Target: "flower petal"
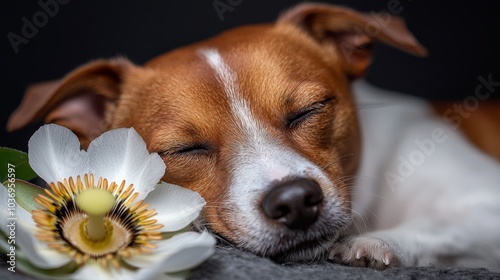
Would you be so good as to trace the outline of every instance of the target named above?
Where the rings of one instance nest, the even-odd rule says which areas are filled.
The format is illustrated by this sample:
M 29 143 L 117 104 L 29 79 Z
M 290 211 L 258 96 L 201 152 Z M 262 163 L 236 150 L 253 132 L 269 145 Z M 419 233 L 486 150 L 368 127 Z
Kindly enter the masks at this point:
M 37 229 L 36 227 L 28 224 L 22 220 L 18 220 L 16 224 L 16 243 L 25 254 L 29 262 L 35 266 L 44 269 L 48 269 L 61 267 L 71 261 L 71 260 L 68 256 L 50 248 L 43 242 L 38 240 L 34 235 Z
M 102 266 L 95 262 L 91 261 L 88 261 L 83 267 L 79 268 L 76 272 L 71 275 L 71 279 L 75 279 L 75 280 L 79 279 L 83 280 L 94 279 L 118 279 L 112 275 L 111 271 L 108 270 L 103 268 Z M 123 280 L 127 279 L 129 278 L 123 278 L 125 279 Z
M 33 226 L 35 226 L 35 223 L 30 212 L 27 211 L 23 208 L 18 205 L 17 205 L 15 214 L 17 219 L 20 220 L 21 220 L 27 224 Z
M 164 174 L 165 170 L 165 165 L 163 161 L 157 153 L 150 154 L 147 149 L 145 142 L 137 132 L 132 128 L 127 129 L 122 128 L 109 131 L 104 133 L 90 143 L 88 150 L 90 161 L 90 172 L 97 178 L 101 177 L 105 178 L 110 182 L 115 182 L 119 184 L 124 180 L 129 184 L 134 184 L 135 191 L 140 193 L 138 199 L 143 199 L 156 185 Z
M 71 279 L 79 280 L 77 279 L 85 280 L 92 279 L 97 280 L 101 279 L 106 280 L 112 279 L 121 280 L 157 280 L 161 279 L 170 280 L 178 280 L 178 278 L 170 277 L 166 275 L 159 274 L 154 277 L 145 278 L 140 276 L 138 271 L 134 271 L 124 268 L 116 269 L 111 267 L 108 269 L 103 268 L 103 267 L 95 262 L 88 262 L 86 265 L 79 269 L 73 274 L 71 275 Z
M 114 279 L 119 280 L 140 280 L 144 279 L 153 280 L 181 280 L 176 277 L 170 277 L 167 275 L 159 273 L 153 277 L 143 277 L 140 269 L 135 271 L 124 268 L 114 269 L 116 268 L 111 267 L 108 269 L 103 268 L 102 266 L 95 262 L 89 262 L 86 264 L 71 275 L 71 279 L 79 280 L 77 279 L 86 280 L 90 279 L 97 280 L 101 279 L 106 280 Z
M 180 230 L 189 225 L 192 221 L 198 217 L 200 212 L 205 204 L 205 200 L 198 193 L 176 185 L 161 182 L 144 200 L 149 204 L 149 209 L 156 209 L 157 215 L 155 219 L 164 226 L 161 230 L 165 232 L 171 232 Z
M 46 244 L 38 240 L 34 235 L 37 229 L 29 213 L 21 207 L 17 206 L 15 210 L 11 210 L 9 203 L 9 191 L 0 183 L 0 202 L 3 206 L 0 210 L 0 220 L 3 221 L 0 227 L 7 237 L 12 236 L 15 238 L 15 244 L 21 248 L 29 262 L 38 267 L 43 269 L 56 268 L 60 267 L 69 262 L 70 260 L 67 256 L 48 248 Z
M 77 137 L 67 128 L 54 124 L 49 124 L 43 126 L 36 131 L 30 139 L 28 143 L 28 152 L 29 162 L 33 170 L 43 179 L 48 183 L 61 181 L 65 178 L 72 176 L 74 177 L 88 173 L 88 157 L 85 151 L 80 149 L 80 143 Z
M 142 277 L 152 277 L 160 273 L 171 273 L 186 270 L 194 267 L 200 264 L 210 257 L 214 252 L 215 238 L 207 232 L 200 233 L 192 232 L 187 232 L 176 235 L 169 239 L 157 243 L 158 248 L 153 251 L 153 254 L 147 255 L 137 255 L 124 260 L 137 267 L 141 268 L 138 274 Z

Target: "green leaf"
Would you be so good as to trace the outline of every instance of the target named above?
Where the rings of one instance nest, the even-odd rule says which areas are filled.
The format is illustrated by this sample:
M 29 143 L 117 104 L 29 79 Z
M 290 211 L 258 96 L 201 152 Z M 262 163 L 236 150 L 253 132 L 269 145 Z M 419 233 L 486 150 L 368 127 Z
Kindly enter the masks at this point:
M 174 232 L 163 232 L 161 233 L 162 237 L 163 240 L 172 238 L 174 236 L 178 234 L 186 232 L 191 231 L 193 230 L 190 224 L 184 228 Z
M 37 174 L 34 172 L 29 164 L 28 158 L 28 154 L 24 152 L 10 148 L 0 147 L 0 182 L 3 182 L 10 178 L 15 178 L 24 180 L 28 181 L 37 177 Z
M 34 198 L 39 194 L 45 193 L 44 189 L 38 186 L 22 180 L 17 179 L 13 182 L 9 181 L 5 181 L 3 184 L 7 189 L 12 188 L 15 190 L 15 197 L 17 204 L 23 208 L 27 211 L 30 212 L 35 209 L 40 208 L 39 204 L 35 202 Z
M 19 270 L 37 279 L 48 279 L 52 280 L 67 279 L 71 279 L 71 275 L 79 268 L 77 264 L 73 261 L 69 261 L 69 256 L 68 259 L 69 262 L 61 267 L 52 269 L 45 269 L 39 268 L 30 263 L 24 258 L 16 259 Z

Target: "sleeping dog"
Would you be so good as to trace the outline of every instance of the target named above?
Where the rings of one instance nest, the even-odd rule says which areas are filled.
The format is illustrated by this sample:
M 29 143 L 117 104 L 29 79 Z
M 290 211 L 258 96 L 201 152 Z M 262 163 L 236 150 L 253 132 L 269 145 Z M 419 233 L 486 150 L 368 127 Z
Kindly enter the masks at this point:
M 358 80 L 370 66 L 372 42 L 379 41 L 415 55 L 424 56 L 426 52 L 397 16 L 382 22 L 376 14 L 364 14 L 342 7 L 318 4 L 302 4 L 283 13 L 275 23 L 240 27 L 223 33 L 213 38 L 168 52 L 139 67 L 124 58 L 94 61 L 75 70 L 60 80 L 35 85 L 29 88 L 21 105 L 9 120 L 8 129 L 14 130 L 40 118 L 66 126 L 77 134 L 83 147 L 107 129 L 133 126 L 145 140 L 151 152 L 157 152 L 168 166 L 163 180 L 199 192 L 208 203 L 196 227 L 209 229 L 218 236 L 242 249 L 280 261 L 309 261 L 327 257 L 338 263 L 381 269 L 392 266 L 440 264 L 499 269 L 500 263 L 500 165 L 494 155 L 498 156 L 498 133 L 484 133 L 498 130 L 495 122 L 488 122 L 497 111 L 489 105 L 478 105 L 458 122 L 445 122 L 452 117 L 443 105 L 435 106 L 418 99 L 377 89 Z M 483 97 L 489 92 L 486 85 L 476 91 Z M 491 76 L 482 78 L 491 87 L 494 82 Z M 375 33 L 369 26 L 379 26 Z M 436 112 L 446 113 L 441 118 Z

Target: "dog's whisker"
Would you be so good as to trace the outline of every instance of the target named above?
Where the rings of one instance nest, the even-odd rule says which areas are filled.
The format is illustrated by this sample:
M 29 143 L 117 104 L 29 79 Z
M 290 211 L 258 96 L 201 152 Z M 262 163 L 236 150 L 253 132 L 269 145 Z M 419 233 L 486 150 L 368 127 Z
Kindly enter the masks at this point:
M 341 177 L 337 179 L 332 182 L 334 184 L 342 184 L 346 182 L 351 181 L 357 178 L 357 176 L 343 176 L 345 177 Z M 351 184 L 353 183 L 349 184 L 347 185 L 353 185 Z
M 352 210 L 355 215 L 361 219 L 364 225 L 365 226 L 364 231 L 371 230 L 372 228 L 371 224 L 369 221 L 369 217 L 363 213 L 359 213 L 353 209 Z M 377 216 L 371 211 L 366 207 L 360 206 L 359 204 L 355 203 L 352 204 L 355 205 L 359 207 L 364 211 L 368 211 L 377 221 L 379 221 Z
M 380 195 L 374 194 L 375 193 L 364 192 L 354 191 L 350 191 L 351 196 L 352 195 L 356 195 L 358 194 L 362 195 L 366 195 L 377 198 L 384 200 L 386 199 L 386 198 Z
M 355 154 L 353 153 L 348 153 L 350 154 L 346 154 L 335 160 L 327 164 L 320 168 L 322 170 L 324 170 L 330 166 L 346 158 L 347 157 L 352 156 Z

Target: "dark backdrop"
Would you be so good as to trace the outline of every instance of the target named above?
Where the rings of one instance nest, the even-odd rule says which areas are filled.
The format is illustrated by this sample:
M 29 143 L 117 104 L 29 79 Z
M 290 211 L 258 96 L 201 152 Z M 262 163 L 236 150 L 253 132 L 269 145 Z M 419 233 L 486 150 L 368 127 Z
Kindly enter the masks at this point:
M 94 1 L 58 0 L 69 3 L 59 6 L 58 11 L 48 16 L 45 24 L 25 43 L 19 44 L 17 54 L 8 39 L 9 32 L 22 35 L 23 17 L 33 23 L 33 16 L 42 10 L 38 1 L 18 1 L 11 0 L 0 3 L 0 84 L 1 100 L 0 145 L 26 150 L 29 137 L 40 124 L 35 124 L 18 132 L 6 133 L 5 126 L 8 116 L 20 102 L 26 86 L 32 83 L 59 78 L 72 69 L 93 59 L 122 55 L 139 64 L 168 50 L 209 37 L 229 28 L 239 25 L 273 21 L 280 12 L 298 2 L 282 0 L 266 1 L 262 0 L 152 1 Z M 478 84 L 477 77 L 492 74 L 494 80 L 500 80 L 499 62 L 500 12 L 500 1 L 439 1 L 399 0 L 402 10 L 400 15 L 404 17 L 413 33 L 430 50 L 430 56 L 424 59 L 414 57 L 384 46 L 377 46 L 375 60 L 367 79 L 375 85 L 431 99 L 449 99 L 460 100 L 472 94 Z M 389 2 L 394 0 L 371 0 L 331 1 L 324 2 L 343 4 L 366 12 L 386 10 Z M 237 4 L 219 17 L 213 3 Z M 44 22 L 43 16 L 38 16 L 39 24 Z M 52 0 L 40 0 L 45 3 Z

